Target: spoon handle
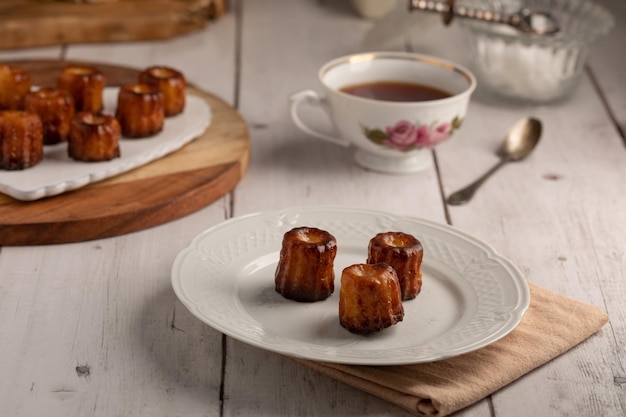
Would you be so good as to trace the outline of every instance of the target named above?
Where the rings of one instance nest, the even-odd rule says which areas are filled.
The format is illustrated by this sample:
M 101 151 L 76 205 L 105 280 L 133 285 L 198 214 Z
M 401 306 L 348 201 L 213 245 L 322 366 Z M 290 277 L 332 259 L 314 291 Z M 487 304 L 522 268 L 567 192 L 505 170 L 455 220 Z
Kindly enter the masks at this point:
M 506 158 L 503 158 L 495 165 L 479 178 L 464 188 L 455 192 L 448 196 L 447 203 L 451 205 L 461 205 L 466 203 L 470 201 L 477 189 L 494 173 L 506 163 L 509 162 Z
M 512 24 L 515 19 L 514 15 L 509 15 L 493 10 L 484 10 L 482 9 L 456 5 L 454 0 L 409 0 L 409 11 L 416 10 L 438 13 L 442 14 L 444 22 L 447 26 L 452 21 L 453 17 L 465 18 L 485 21 L 493 23 L 508 24 Z

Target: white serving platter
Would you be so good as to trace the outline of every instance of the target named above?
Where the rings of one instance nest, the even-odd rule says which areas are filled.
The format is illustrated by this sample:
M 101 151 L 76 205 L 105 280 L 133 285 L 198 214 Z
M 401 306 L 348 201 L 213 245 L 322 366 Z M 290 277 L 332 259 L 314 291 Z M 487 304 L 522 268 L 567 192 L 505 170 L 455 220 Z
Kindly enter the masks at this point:
M 211 109 L 205 101 L 198 97 L 187 94 L 185 110 L 179 115 L 165 119 L 163 130 L 158 134 L 147 138 L 135 139 L 122 138 L 120 142 L 121 157 L 110 161 L 96 162 L 81 162 L 73 160 L 67 155 L 67 143 L 45 146 L 43 160 L 38 164 L 30 168 L 14 171 L 0 170 L 0 192 L 19 200 L 30 201 L 52 196 L 76 189 L 101 180 L 112 177 L 142 166 L 179 149 L 203 133 L 211 122 Z M 119 87 L 107 87 L 104 92 L 104 113 L 115 114 Z

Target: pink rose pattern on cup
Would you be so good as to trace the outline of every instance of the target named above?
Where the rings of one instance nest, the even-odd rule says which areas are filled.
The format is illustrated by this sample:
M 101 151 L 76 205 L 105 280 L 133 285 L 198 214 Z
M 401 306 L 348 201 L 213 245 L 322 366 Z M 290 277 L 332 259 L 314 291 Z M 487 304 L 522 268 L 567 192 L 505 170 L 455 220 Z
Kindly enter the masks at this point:
M 402 151 L 408 151 L 413 149 L 430 148 L 449 138 L 462 124 L 462 118 L 456 117 L 450 122 L 441 122 L 435 121 L 429 125 L 416 123 L 415 124 L 405 120 L 401 120 L 392 126 L 387 126 L 384 130 L 377 128 L 371 129 L 363 126 L 363 132 L 366 137 L 373 142 L 380 145 L 393 148 Z

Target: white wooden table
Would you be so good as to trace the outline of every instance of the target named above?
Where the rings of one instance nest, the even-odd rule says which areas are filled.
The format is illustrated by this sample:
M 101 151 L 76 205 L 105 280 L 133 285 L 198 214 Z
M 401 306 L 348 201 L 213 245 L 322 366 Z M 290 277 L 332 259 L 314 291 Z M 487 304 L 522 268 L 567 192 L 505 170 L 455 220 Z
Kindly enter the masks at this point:
M 234 216 L 294 206 L 330 204 L 375 209 L 447 223 L 489 242 L 539 285 L 600 307 L 611 319 L 600 332 L 571 351 L 458 414 L 464 416 L 626 416 L 626 115 L 626 2 L 605 0 L 616 16 L 616 28 L 595 46 L 583 82 L 569 102 L 552 106 L 510 107 L 473 100 L 464 125 L 458 136 L 433 151 L 434 167 L 410 176 L 388 176 L 366 171 L 353 164 L 352 151 L 314 140 L 297 130 L 287 115 L 287 95 L 299 89 L 315 87 L 317 67 L 333 57 L 364 50 L 362 40 L 375 23 L 357 17 L 346 2 L 291 0 L 234 0 L 229 13 L 203 31 L 166 41 L 55 47 L 0 52 L 0 59 L 44 58 L 100 61 L 139 68 L 158 63 L 179 67 L 194 84 L 221 97 L 238 109 L 250 126 L 251 162 L 247 175 L 233 192 L 206 208 L 184 218 L 143 231 L 108 239 L 73 244 L 0 248 L 0 416 L 344 416 L 351 415 L 394 416 L 409 415 L 386 402 L 315 373 L 282 356 L 252 347 L 222 335 L 193 317 L 176 298 L 170 285 L 170 268 L 177 253 L 200 231 Z M 494 150 L 510 124 L 529 114 L 544 122 L 543 142 L 528 161 L 505 167 L 482 188 L 471 203 L 459 207 L 446 206 L 443 197 L 473 179 L 496 161 Z M 406 38 L 398 47 L 463 60 L 462 33 L 455 27 L 431 27 Z

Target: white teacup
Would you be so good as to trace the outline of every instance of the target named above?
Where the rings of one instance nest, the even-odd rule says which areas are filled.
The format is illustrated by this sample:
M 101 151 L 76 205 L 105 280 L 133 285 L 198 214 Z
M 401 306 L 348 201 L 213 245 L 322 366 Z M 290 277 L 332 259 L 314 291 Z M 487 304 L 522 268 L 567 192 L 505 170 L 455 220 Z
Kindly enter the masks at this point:
M 396 52 L 376 52 L 351 55 L 332 60 L 320 69 L 318 75 L 324 90 L 324 95 L 311 90 L 305 90 L 291 95 L 291 116 L 295 124 L 302 130 L 311 135 L 340 145 L 356 147 L 355 159 L 361 166 L 381 172 L 401 174 L 419 171 L 430 166 L 431 158 L 427 150 L 452 136 L 460 126 L 465 116 L 470 97 L 476 86 L 476 79 L 472 73 L 460 65 L 434 57 L 414 53 Z M 340 90 L 350 86 L 376 84 L 389 82 L 430 87 L 447 93 L 447 97 L 421 101 L 392 101 L 361 97 Z M 313 129 L 303 122 L 298 113 L 299 105 L 304 102 L 322 108 L 328 113 L 338 132 L 338 136 L 331 136 Z

